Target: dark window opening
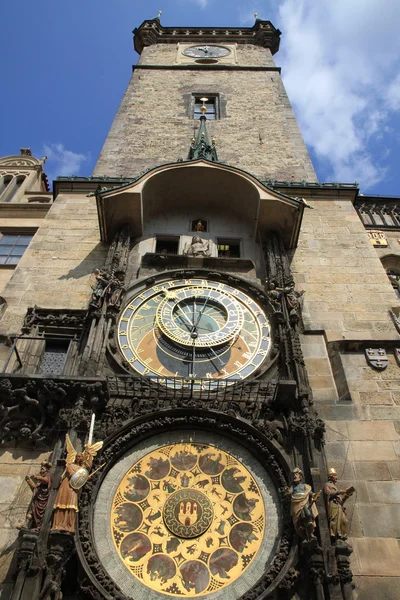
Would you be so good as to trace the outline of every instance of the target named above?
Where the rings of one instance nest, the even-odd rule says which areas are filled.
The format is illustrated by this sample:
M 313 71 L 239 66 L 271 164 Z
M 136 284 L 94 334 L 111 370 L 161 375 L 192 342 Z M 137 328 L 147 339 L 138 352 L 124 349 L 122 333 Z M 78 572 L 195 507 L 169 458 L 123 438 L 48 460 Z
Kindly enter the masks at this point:
M 156 242 L 156 254 L 168 254 L 177 255 L 179 247 L 179 237 L 157 237 Z
M 218 118 L 217 111 L 217 96 L 209 96 L 206 94 L 202 95 L 196 95 L 194 98 L 194 107 L 193 116 L 195 120 L 199 120 L 203 113 L 202 109 L 203 105 L 207 109 L 205 115 L 208 120 L 214 120 Z
M 207 226 L 207 222 L 205 219 L 197 218 L 192 221 L 191 226 L 191 231 L 202 232 L 207 232 L 208 228 Z
M 0 234 L 0 265 L 16 265 L 24 253 L 34 235 L 33 233 L 29 234 L 18 234 L 20 233 L 10 234 Z
M 69 345 L 69 341 L 63 340 L 46 340 L 46 344 L 44 353 L 38 371 L 39 374 L 47 374 L 58 375 L 62 374 L 66 362 Z
M 231 258 L 240 258 L 240 241 L 236 240 L 230 240 L 218 239 L 217 245 L 218 249 L 218 257 Z

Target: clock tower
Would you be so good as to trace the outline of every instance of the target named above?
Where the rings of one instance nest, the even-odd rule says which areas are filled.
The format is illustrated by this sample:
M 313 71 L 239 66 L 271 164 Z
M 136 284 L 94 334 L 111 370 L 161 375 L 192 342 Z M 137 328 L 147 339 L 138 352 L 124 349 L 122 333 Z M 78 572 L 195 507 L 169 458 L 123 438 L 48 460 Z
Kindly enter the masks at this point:
M 280 32 L 268 21 L 258 19 L 248 28 L 165 28 L 157 17 L 134 29 L 134 47 L 140 57 L 91 177 L 59 177 L 53 184 L 53 198 L 31 197 L 32 204 L 4 204 L 3 266 L 16 268 L 5 287 L 0 346 L 4 365 L 0 376 L 1 440 L 6 455 L 0 467 L 3 498 L 12 498 L 2 513 L 11 515 L 4 528 L 15 522 L 13 499 L 30 504 L 26 519 L 14 528 L 18 558 L 9 588 L 12 600 L 167 600 L 174 597 L 213 600 L 354 600 L 351 553 L 356 546 L 358 568 L 364 576 L 387 574 L 396 578 L 400 559 L 394 506 L 398 488 L 389 479 L 398 477 L 398 435 L 393 424 L 398 394 L 394 348 L 400 329 L 398 307 L 389 317 L 397 276 L 392 271 L 390 284 L 364 227 L 397 224 L 399 211 L 392 201 L 384 206 L 363 196 L 356 204 L 357 184 L 318 183 L 273 57 L 279 48 Z M 38 226 L 23 246 L 15 223 L 22 210 Z M 27 167 L 16 156 L 4 159 L 4 192 L 8 198 L 12 175 L 7 169 Z M 354 518 L 345 513 L 360 486 Z M 28 468 L 18 462 L 17 476 L 9 466 L 26 455 Z M 383 474 L 382 490 L 372 480 Z M 388 266 L 399 266 L 390 254 Z
M 152 166 L 186 159 L 188 154 L 188 141 L 197 133 L 200 99 L 206 96 L 210 136 L 216 138 L 219 150 L 219 160 L 248 171 L 263 179 L 290 181 L 316 181 L 315 173 L 281 80 L 280 68 L 275 65 L 273 55 L 279 50 L 280 32 L 268 21 L 257 20 L 252 28 L 182 28 L 164 27 L 157 18 L 143 23 L 134 30 L 134 47 L 140 56 L 94 171 L 94 175 L 120 175 L 131 177 Z

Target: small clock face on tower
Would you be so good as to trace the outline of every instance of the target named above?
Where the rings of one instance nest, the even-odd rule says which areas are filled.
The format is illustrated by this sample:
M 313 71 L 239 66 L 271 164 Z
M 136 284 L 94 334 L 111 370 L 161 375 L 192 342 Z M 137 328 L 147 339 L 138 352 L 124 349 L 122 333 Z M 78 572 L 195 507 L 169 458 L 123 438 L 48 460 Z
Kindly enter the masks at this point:
M 227 48 L 222 46 L 208 45 L 196 45 L 198 46 L 193 46 L 186 49 L 183 52 L 184 55 L 195 58 L 217 58 L 224 57 L 229 55 L 231 51 Z
M 265 313 L 257 303 L 245 293 L 224 283 L 200 279 L 167 281 L 149 288 L 134 296 L 123 310 L 119 321 L 118 338 L 120 349 L 131 369 L 142 375 L 162 377 L 169 386 L 168 378 L 178 377 L 187 378 L 195 382 L 195 388 L 201 389 L 201 379 L 209 379 L 211 388 L 220 379 L 239 380 L 250 376 L 258 369 L 270 353 L 271 347 L 270 324 Z

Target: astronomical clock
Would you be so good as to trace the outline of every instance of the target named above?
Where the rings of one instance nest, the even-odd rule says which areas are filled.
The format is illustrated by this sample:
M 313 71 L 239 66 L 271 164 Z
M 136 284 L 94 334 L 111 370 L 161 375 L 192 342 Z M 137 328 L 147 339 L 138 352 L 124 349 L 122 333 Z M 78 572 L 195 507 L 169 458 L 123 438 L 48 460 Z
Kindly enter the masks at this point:
M 183 278 L 171 272 L 138 284 L 127 293 L 117 324 L 118 348 L 125 368 L 133 375 L 144 375 L 149 385 L 163 386 L 167 394 L 190 388 L 195 409 L 172 411 L 167 403 L 166 410 L 143 417 L 140 424 L 124 426 L 109 444 L 113 449 L 111 461 L 105 449 L 108 472 L 103 476 L 95 499 L 92 524 L 94 547 L 107 576 L 126 597 L 160 600 L 175 597 L 227 598 L 238 599 L 260 580 L 267 565 L 271 565 L 282 528 L 282 517 L 275 475 L 267 466 L 273 455 L 254 438 L 249 447 L 250 432 L 234 418 L 221 413 L 217 418 L 200 402 L 204 389 L 210 397 L 218 397 L 220 386 L 228 392 L 234 384 L 259 374 L 270 365 L 274 334 L 266 305 L 243 280 L 220 276 Z
M 222 379 L 228 385 L 259 373 L 271 353 L 272 343 L 271 325 L 265 310 L 246 292 L 220 281 L 200 278 L 186 279 L 168 279 L 132 294 L 122 311 L 118 325 L 118 344 L 125 361 L 125 366 L 134 373 L 151 377 L 160 378 L 165 385 L 177 387 L 176 377 L 189 381 L 194 389 L 199 389 L 206 384 L 209 390 L 215 388 Z

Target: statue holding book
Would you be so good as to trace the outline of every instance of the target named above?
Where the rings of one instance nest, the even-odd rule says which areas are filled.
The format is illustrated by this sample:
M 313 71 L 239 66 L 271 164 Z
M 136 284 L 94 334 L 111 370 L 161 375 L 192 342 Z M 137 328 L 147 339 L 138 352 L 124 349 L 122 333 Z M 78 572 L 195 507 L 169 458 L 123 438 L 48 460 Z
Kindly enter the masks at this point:
M 338 477 L 335 469 L 329 468 L 328 479 L 323 488 L 326 509 L 329 522 L 329 526 L 331 539 L 332 543 L 338 539 L 347 539 L 349 526 L 346 513 L 346 509 L 344 505 L 348 498 L 355 492 L 353 485 L 345 490 L 338 489 L 337 484 Z

